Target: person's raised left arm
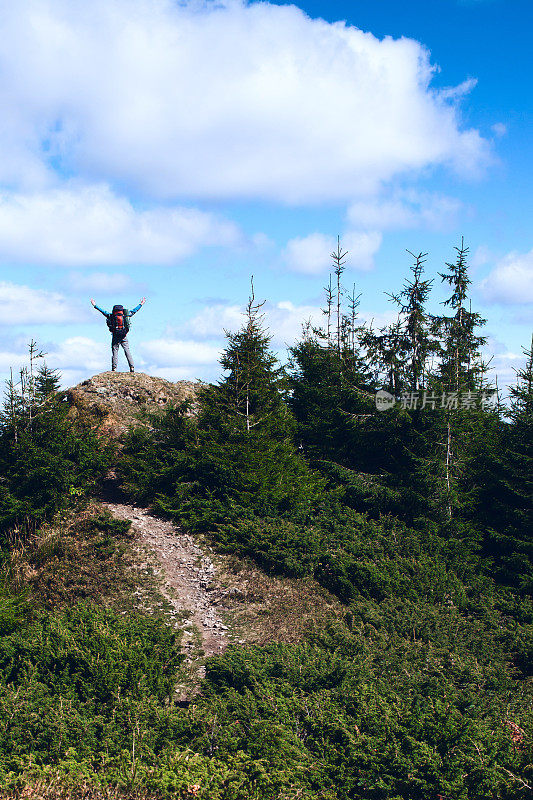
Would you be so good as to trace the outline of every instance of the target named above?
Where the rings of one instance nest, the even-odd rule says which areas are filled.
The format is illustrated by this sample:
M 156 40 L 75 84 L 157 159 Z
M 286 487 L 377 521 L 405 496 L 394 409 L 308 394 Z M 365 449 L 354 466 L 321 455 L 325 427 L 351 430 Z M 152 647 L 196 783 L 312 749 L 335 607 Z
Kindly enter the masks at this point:
M 129 312 L 130 316 L 136 313 L 143 306 L 146 301 L 146 299 L 147 298 L 143 297 L 138 305 L 133 309 Z

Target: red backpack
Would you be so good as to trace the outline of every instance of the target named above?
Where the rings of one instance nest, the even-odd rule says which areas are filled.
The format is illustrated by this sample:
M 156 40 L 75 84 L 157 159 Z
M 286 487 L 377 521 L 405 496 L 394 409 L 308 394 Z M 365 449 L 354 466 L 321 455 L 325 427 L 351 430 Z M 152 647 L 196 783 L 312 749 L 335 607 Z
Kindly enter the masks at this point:
M 122 305 L 115 305 L 107 320 L 109 330 L 114 333 L 127 333 L 129 329 L 129 316 Z

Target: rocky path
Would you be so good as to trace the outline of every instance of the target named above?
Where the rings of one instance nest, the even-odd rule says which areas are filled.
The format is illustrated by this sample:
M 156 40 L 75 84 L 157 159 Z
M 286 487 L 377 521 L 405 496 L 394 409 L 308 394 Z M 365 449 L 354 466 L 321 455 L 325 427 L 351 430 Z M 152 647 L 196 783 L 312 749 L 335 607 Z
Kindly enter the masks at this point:
M 152 568 L 160 583 L 159 589 L 174 611 L 174 615 L 181 619 L 184 611 L 189 614 L 184 630 L 183 646 L 190 662 L 194 660 L 194 652 L 199 646 L 205 656 L 220 654 L 227 645 L 227 626 L 222 622 L 221 613 L 224 609 L 223 602 L 227 592 L 216 580 L 214 565 L 190 535 L 184 533 L 170 522 L 157 517 L 144 508 L 108 501 L 103 504 L 116 518 L 132 520 L 132 529 L 135 534 L 134 545 L 138 552 L 140 569 Z

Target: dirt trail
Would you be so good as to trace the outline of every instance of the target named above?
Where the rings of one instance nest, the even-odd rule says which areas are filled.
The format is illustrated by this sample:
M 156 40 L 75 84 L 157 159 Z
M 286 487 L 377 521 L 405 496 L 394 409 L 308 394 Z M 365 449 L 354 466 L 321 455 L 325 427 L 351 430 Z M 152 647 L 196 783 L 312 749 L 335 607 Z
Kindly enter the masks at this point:
M 222 622 L 223 601 L 227 591 L 216 581 L 215 568 L 211 560 L 202 550 L 190 535 L 182 532 L 177 526 L 150 513 L 147 509 L 125 504 L 106 501 L 104 505 L 115 517 L 132 520 L 132 529 L 135 534 L 134 546 L 139 552 L 139 568 L 151 568 L 160 581 L 159 590 L 174 610 L 174 615 L 180 620 L 184 611 L 189 613 L 188 622 L 184 629 L 183 646 L 190 662 L 199 645 L 205 656 L 220 654 L 227 645 L 227 626 Z
M 175 627 L 182 631 L 181 646 L 186 657 L 184 674 L 176 688 L 176 700 L 188 703 L 205 675 L 205 658 L 221 654 L 229 644 L 250 645 L 257 644 L 264 645 L 274 641 L 296 642 L 309 631 L 336 619 L 344 612 L 339 602 L 313 580 L 270 576 L 252 562 L 229 555 L 213 554 L 177 526 L 152 514 L 147 509 L 114 501 L 115 497 L 109 495 L 103 504 L 116 518 L 132 520 L 133 564 L 139 575 L 153 573 L 158 585 L 147 592 L 142 579 L 136 592 L 138 607 L 146 613 L 163 613 L 174 620 Z

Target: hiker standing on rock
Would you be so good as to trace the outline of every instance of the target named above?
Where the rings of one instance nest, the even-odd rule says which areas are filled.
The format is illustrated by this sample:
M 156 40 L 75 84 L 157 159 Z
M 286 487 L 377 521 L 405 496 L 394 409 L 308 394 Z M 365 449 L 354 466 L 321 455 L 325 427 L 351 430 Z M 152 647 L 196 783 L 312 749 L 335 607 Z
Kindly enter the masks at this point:
M 93 298 L 90 301 L 92 306 L 102 313 L 106 317 L 106 321 L 109 329 L 112 334 L 112 371 L 116 371 L 119 346 L 121 344 L 125 354 L 129 365 L 130 372 L 134 374 L 134 366 L 127 338 L 127 334 L 130 328 L 130 318 L 146 303 L 146 298 L 143 297 L 138 305 L 133 309 L 128 311 L 121 305 L 114 305 L 111 314 L 97 306 Z

